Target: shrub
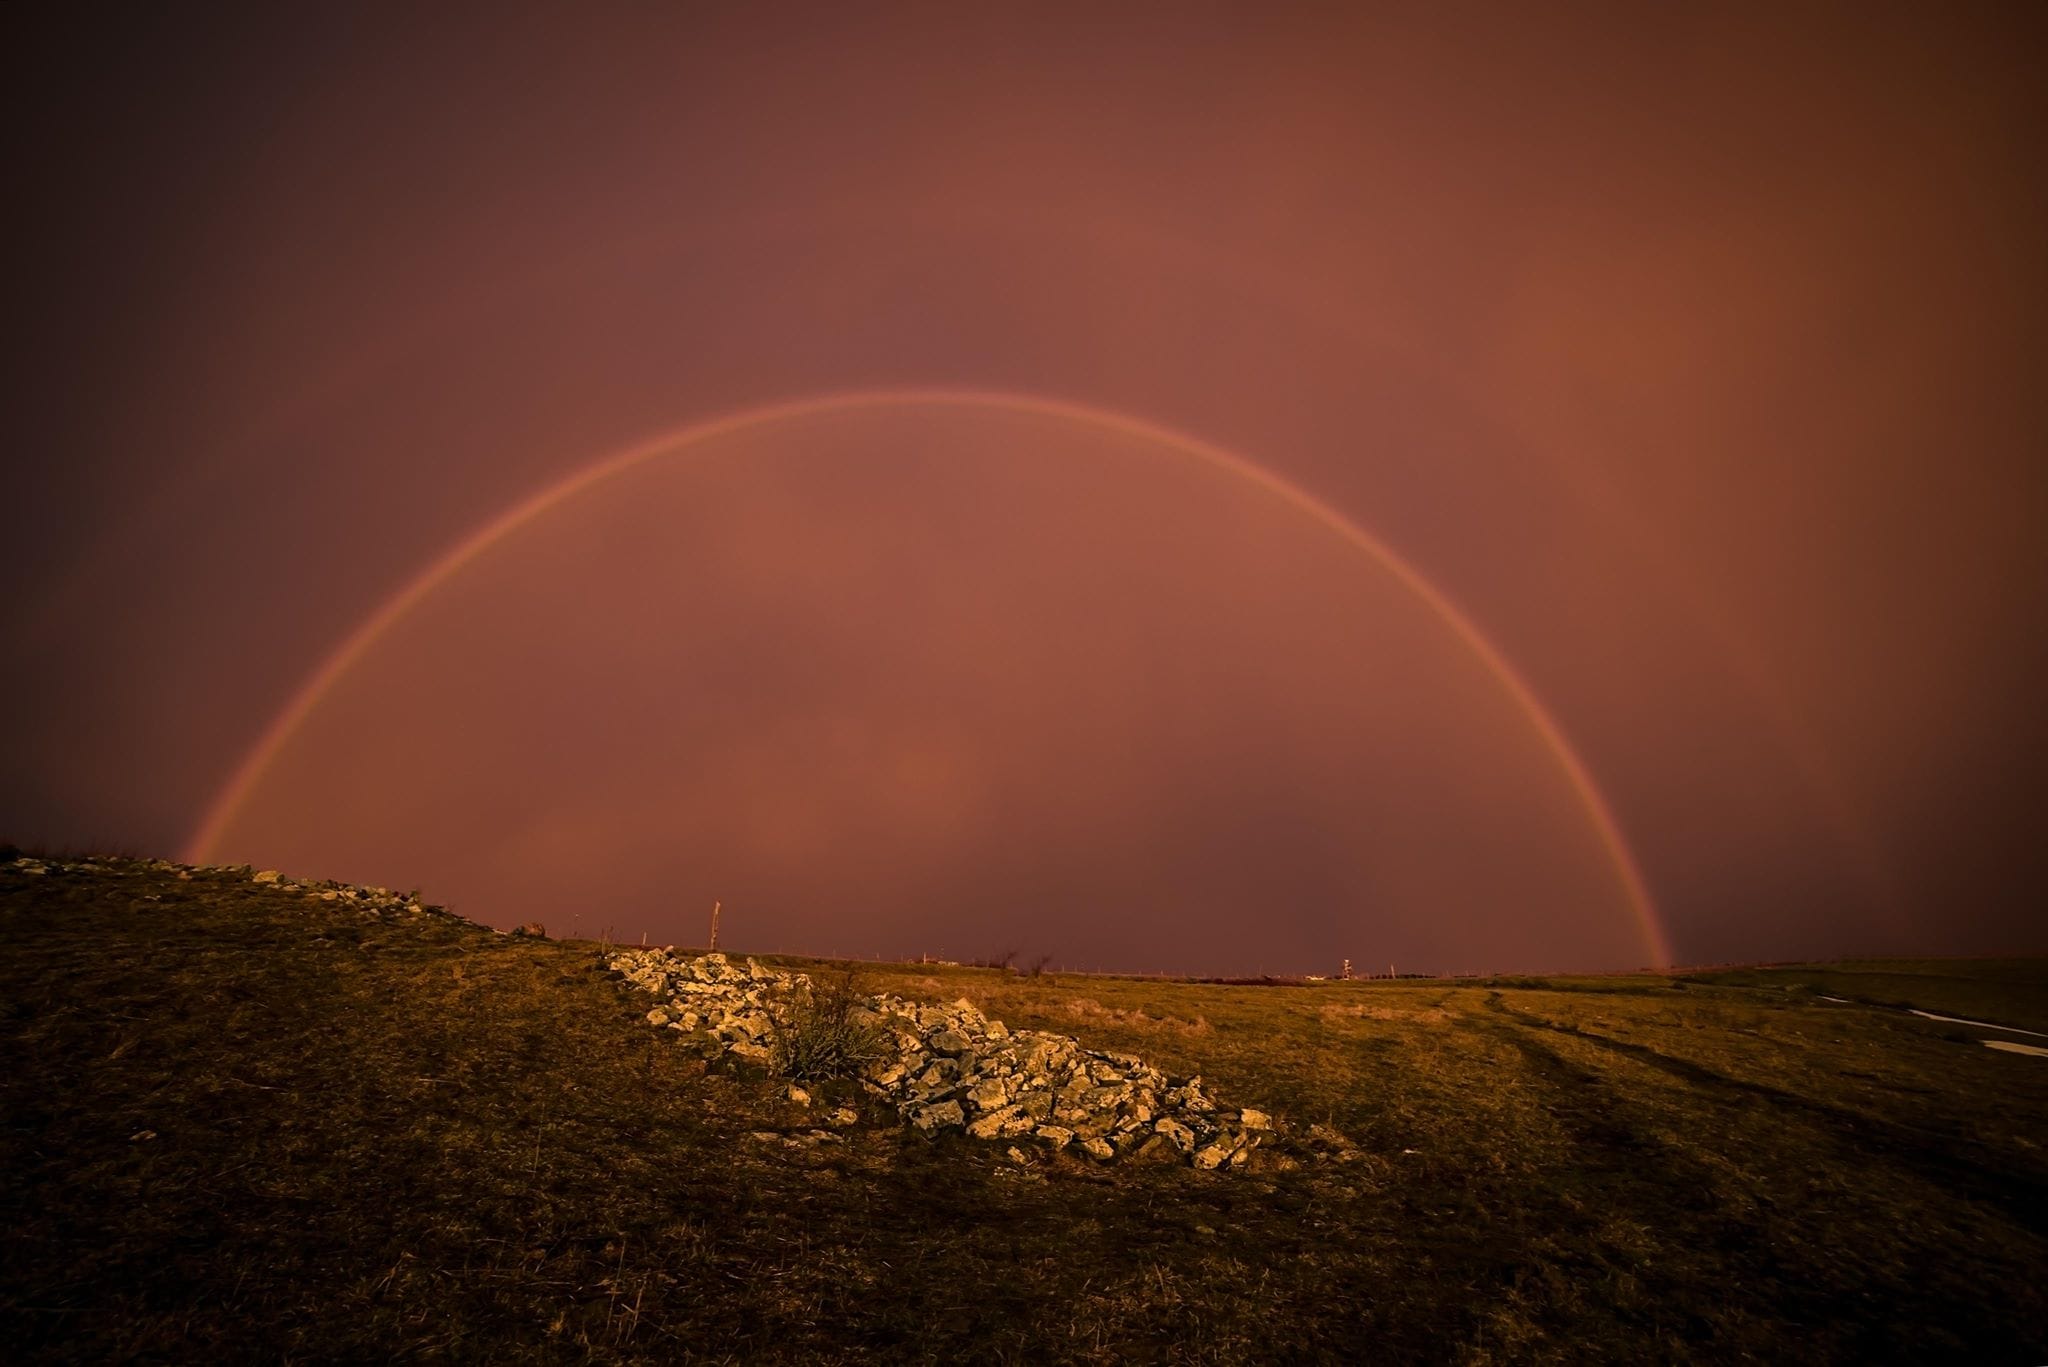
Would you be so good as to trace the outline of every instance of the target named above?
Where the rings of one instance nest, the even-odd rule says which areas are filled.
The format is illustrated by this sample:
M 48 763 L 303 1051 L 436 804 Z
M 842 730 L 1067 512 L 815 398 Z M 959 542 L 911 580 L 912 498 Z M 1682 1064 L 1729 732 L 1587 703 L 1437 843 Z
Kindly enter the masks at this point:
M 810 1080 L 856 1076 L 864 1067 L 889 1053 L 889 1042 L 870 1006 L 871 995 L 855 970 L 848 968 L 795 993 L 772 1014 L 774 1029 L 769 1043 L 772 1070 L 787 1077 Z

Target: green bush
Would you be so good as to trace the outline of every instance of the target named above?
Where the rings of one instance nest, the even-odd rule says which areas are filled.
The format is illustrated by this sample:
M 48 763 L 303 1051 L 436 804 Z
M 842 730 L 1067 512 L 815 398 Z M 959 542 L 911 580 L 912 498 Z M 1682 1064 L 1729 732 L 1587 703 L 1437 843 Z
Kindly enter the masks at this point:
M 795 993 L 772 1013 L 774 1028 L 770 1043 L 772 1069 L 781 1075 L 797 1079 L 816 1080 L 857 1076 L 863 1068 L 887 1054 L 889 1042 L 871 1007 L 872 993 L 851 968 Z

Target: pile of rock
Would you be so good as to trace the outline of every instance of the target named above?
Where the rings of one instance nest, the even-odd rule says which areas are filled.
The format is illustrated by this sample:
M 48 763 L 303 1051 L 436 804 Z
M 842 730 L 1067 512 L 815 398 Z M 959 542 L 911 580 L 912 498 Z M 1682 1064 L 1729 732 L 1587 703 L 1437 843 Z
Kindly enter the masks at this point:
M 882 1041 L 881 1056 L 865 1066 L 860 1082 L 870 1093 L 893 1104 L 906 1122 L 926 1132 L 956 1128 L 983 1140 L 1029 1137 L 1057 1149 L 1072 1146 L 1102 1161 L 1125 1155 L 1177 1154 L 1201 1169 L 1243 1165 L 1273 1121 L 1261 1111 L 1227 1109 L 1205 1093 L 1200 1078 L 1174 1079 L 1131 1055 L 1085 1049 L 1073 1038 L 1037 1031 L 1008 1029 L 964 999 L 945 1005 L 922 1004 L 887 994 L 866 998 L 854 1015 Z M 609 955 L 610 968 L 663 1001 L 646 1015 L 651 1024 L 701 1036 L 738 1057 L 769 1064 L 777 1031 L 790 1025 L 789 1005 L 811 988 L 806 975 L 775 972 L 747 959 L 741 968 L 719 953 L 687 958 L 661 949 L 623 949 Z

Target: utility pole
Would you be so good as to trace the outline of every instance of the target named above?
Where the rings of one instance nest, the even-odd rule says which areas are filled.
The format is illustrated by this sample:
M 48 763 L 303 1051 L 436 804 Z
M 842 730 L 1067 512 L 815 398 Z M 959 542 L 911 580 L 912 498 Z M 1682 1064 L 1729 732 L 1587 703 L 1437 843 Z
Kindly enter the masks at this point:
M 716 952 L 720 908 L 722 903 L 715 901 L 711 912 L 709 946 L 707 952 Z

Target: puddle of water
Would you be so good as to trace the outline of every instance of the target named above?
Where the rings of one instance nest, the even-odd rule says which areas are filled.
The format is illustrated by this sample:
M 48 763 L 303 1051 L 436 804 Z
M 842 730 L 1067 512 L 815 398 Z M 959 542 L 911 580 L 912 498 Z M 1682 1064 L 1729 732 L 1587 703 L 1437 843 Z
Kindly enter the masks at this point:
M 1981 1042 L 1988 1048 L 2005 1052 L 2044 1057 L 2048 1057 L 2048 1048 L 2002 1040 L 1986 1040 Z
M 1950 1023 L 1966 1024 L 1975 1027 L 1994 1030 L 2004 1033 L 2025 1035 L 2037 1038 L 2048 1038 L 2048 1034 L 1980 1021 L 1937 1014 L 1917 1009 L 1908 1008 L 1912 1014 L 1929 1019 Z

